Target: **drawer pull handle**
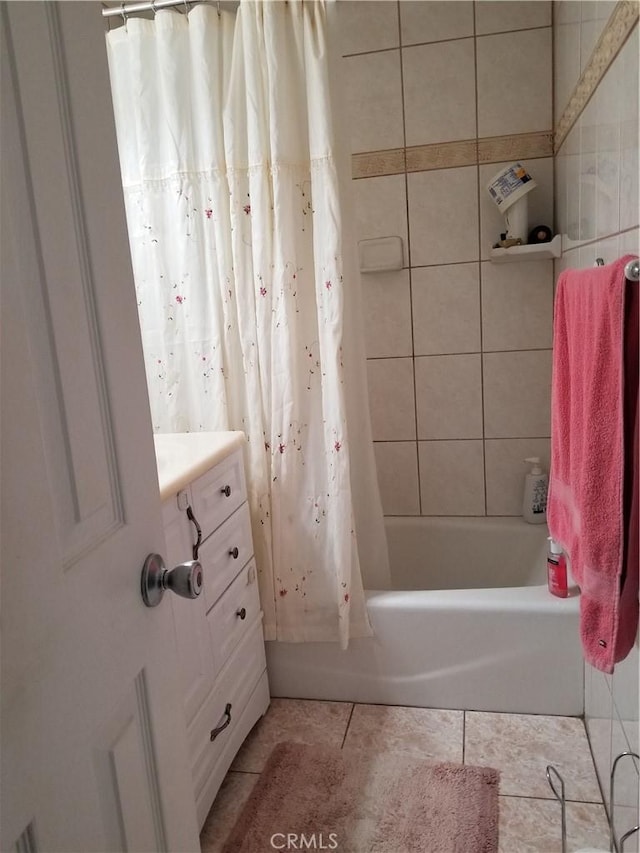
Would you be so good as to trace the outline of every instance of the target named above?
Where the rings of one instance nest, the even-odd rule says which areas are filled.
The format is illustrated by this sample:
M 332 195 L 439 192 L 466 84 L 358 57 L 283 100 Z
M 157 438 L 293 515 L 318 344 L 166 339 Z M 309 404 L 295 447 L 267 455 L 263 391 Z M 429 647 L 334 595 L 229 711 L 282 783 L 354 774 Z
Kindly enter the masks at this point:
M 192 549 L 193 553 L 193 559 L 196 560 L 198 559 L 199 548 L 202 542 L 202 530 L 196 518 L 190 505 L 188 505 L 186 511 L 187 516 L 189 520 L 194 526 L 196 531 L 197 537 L 196 543 L 194 544 Z
M 238 547 L 233 547 L 228 553 L 230 553 L 228 554 L 234 558 L 232 559 L 237 559 L 239 555 L 239 551 Z
M 225 485 L 221 490 L 221 493 L 225 495 L 225 497 L 230 497 L 231 495 L 231 488 L 229 485 Z
M 236 612 L 236 616 L 243 620 L 245 619 L 247 614 L 246 612 L 246 608 L 243 607 L 237 611 Z
M 210 736 L 210 741 L 214 741 L 219 734 L 230 725 L 231 719 L 231 712 L 232 704 L 227 702 L 223 716 L 227 718 L 222 723 L 211 731 Z

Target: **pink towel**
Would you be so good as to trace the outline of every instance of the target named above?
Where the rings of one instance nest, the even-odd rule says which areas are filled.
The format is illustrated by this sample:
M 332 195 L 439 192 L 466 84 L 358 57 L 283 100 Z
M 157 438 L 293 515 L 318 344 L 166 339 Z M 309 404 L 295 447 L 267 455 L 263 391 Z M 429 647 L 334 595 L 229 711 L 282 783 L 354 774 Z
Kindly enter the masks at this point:
M 640 578 L 640 547 L 639 460 L 639 413 L 638 409 L 640 370 L 639 356 L 640 322 L 640 292 L 638 283 L 627 283 L 625 298 L 624 409 L 624 443 L 625 455 L 623 512 L 625 536 L 621 580 L 622 588 L 619 609 L 619 626 L 616 644 L 615 662 L 620 661 L 629 653 L 636 639 L 638 618 L 638 594 Z
M 622 596 L 623 583 L 630 567 L 625 567 L 626 541 L 624 502 L 625 473 L 624 376 L 625 350 L 625 265 L 633 256 L 628 256 L 608 266 L 564 271 L 558 281 L 555 300 L 552 393 L 552 425 L 551 472 L 547 516 L 551 537 L 560 543 L 568 557 L 572 575 L 581 590 L 581 636 L 585 660 L 604 672 L 612 673 L 614 664 L 628 652 L 618 648 L 619 637 L 625 647 L 631 634 L 635 637 L 638 609 L 636 576 L 635 594 Z

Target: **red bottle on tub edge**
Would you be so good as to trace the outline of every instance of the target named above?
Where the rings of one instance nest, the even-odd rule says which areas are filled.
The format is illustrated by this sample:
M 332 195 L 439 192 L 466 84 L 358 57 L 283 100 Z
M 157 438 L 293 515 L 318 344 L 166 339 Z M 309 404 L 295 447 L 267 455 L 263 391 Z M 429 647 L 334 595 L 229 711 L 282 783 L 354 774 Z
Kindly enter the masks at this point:
M 550 537 L 548 537 L 549 545 L 549 549 L 547 560 L 548 586 L 550 593 L 558 597 L 564 598 L 568 597 L 568 587 L 566 559 L 560 546 Z

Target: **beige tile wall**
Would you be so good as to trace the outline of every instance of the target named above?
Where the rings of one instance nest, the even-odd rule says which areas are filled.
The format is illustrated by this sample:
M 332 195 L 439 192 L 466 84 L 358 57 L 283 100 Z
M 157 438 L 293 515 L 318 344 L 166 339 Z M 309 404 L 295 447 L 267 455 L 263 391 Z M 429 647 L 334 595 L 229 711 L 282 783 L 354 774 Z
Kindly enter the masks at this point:
M 502 166 L 520 158 L 539 184 L 530 197 L 530 222 L 553 226 L 552 78 L 551 2 L 459 2 L 428 0 L 340 1 L 344 78 L 350 114 L 358 240 L 399 234 L 404 244 L 404 270 L 362 275 L 371 406 L 378 475 L 386 515 L 520 515 L 526 456 L 539 455 L 549 463 L 549 390 L 553 272 L 551 262 L 496 266 L 487 260 L 505 222 L 486 193 L 485 184 Z
M 554 4 L 555 70 L 554 80 L 556 119 L 562 114 L 581 75 L 589 65 L 604 66 L 613 59 L 593 92 L 587 91 L 582 99 L 589 98 L 557 153 L 556 186 L 558 229 L 562 233 L 563 255 L 556 263 L 556 274 L 566 268 L 592 267 L 598 256 L 608 263 L 627 253 L 640 254 L 638 182 L 638 58 L 640 49 L 637 22 L 629 34 L 615 23 L 616 2 L 560 2 Z M 585 666 L 585 717 L 595 763 L 608 810 L 609 774 L 614 757 L 625 750 L 638 752 L 638 688 L 639 650 L 637 642 L 629 657 L 616 667 L 613 677 Z M 638 823 L 638 767 L 631 759 L 623 759 L 619 765 L 614 819 L 617 838 Z M 593 52 L 606 26 L 610 37 L 601 42 L 599 50 L 612 52 L 612 56 L 594 56 Z M 638 851 L 638 835 L 628 840 L 624 850 Z M 619 3 L 616 15 L 625 11 Z

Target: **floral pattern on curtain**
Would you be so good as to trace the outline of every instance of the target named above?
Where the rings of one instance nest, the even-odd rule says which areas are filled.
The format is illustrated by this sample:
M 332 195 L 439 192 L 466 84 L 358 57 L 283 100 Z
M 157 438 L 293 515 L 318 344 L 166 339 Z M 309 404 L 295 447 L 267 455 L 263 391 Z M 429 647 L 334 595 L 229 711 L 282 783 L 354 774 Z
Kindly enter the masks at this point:
M 326 9 L 324 2 L 241 2 L 237 16 L 198 4 L 186 15 L 174 10 L 158 11 L 153 21 L 133 18 L 106 36 L 130 240 L 154 430 L 160 432 L 242 429 L 246 434 L 248 485 L 266 638 L 290 641 L 340 641 L 345 648 L 350 636 L 370 635 L 360 570 L 350 478 L 350 437 L 345 414 L 344 325 L 341 206 L 335 157 L 329 80 Z

